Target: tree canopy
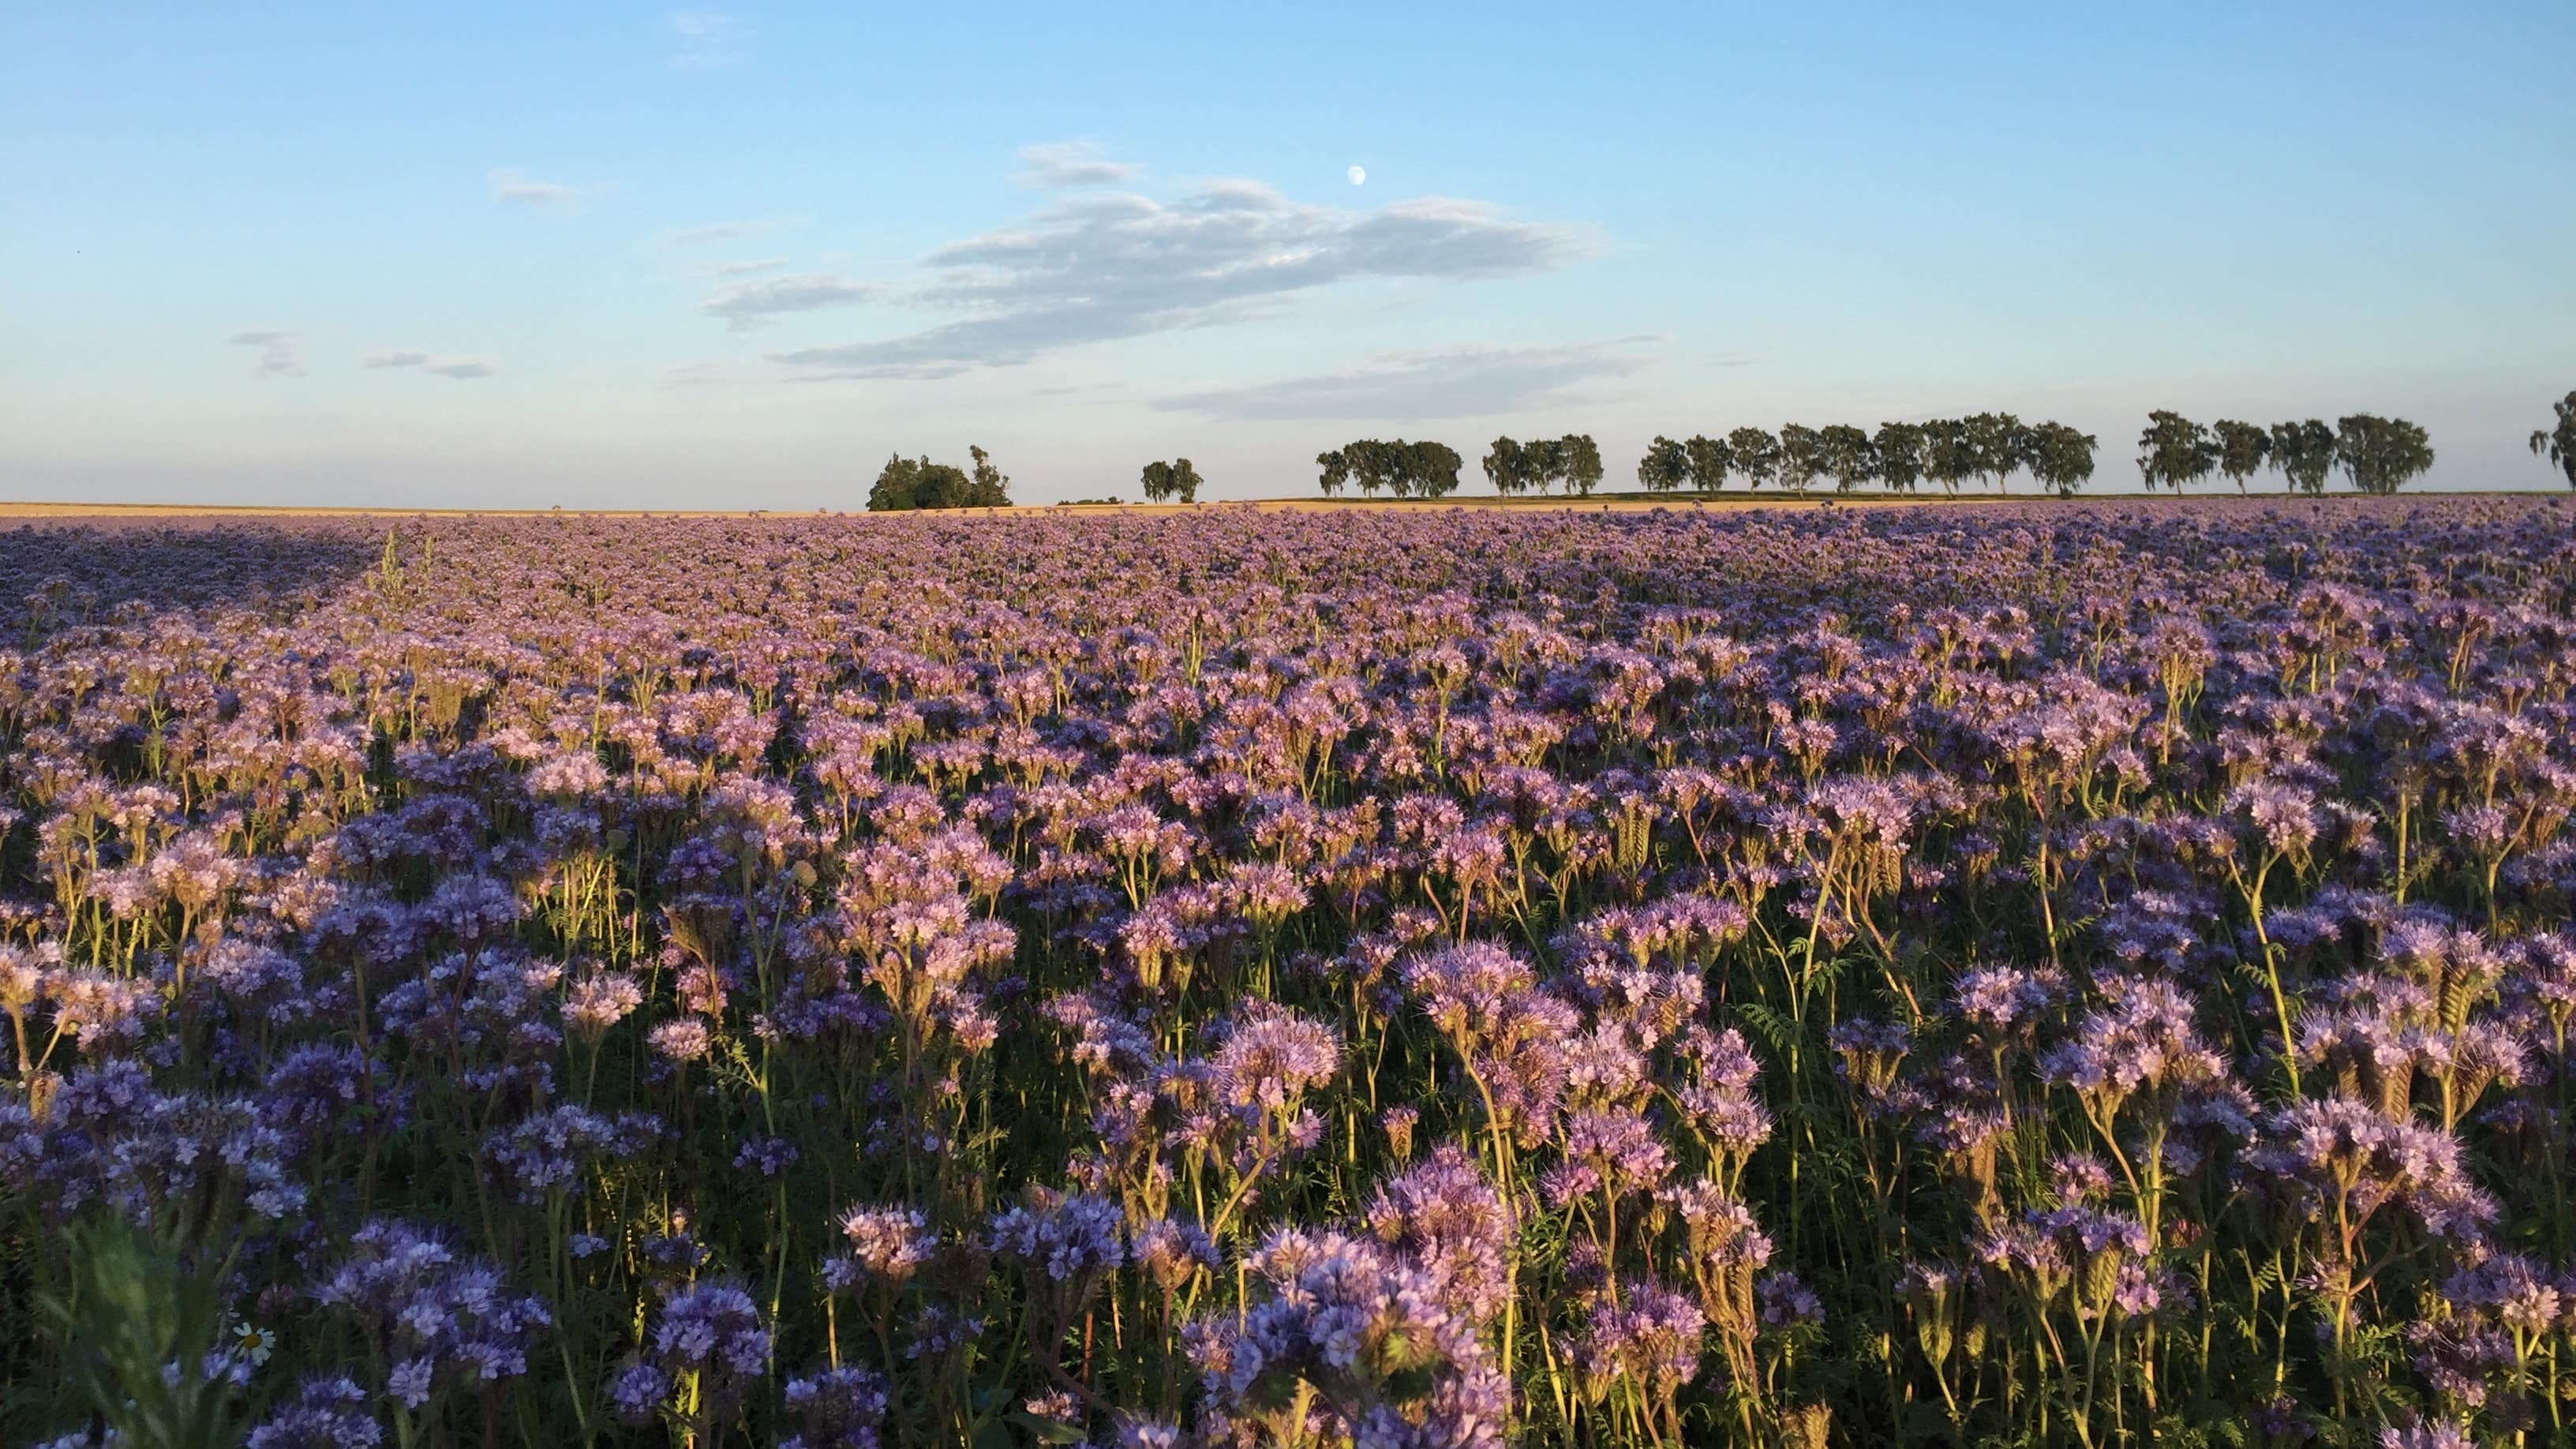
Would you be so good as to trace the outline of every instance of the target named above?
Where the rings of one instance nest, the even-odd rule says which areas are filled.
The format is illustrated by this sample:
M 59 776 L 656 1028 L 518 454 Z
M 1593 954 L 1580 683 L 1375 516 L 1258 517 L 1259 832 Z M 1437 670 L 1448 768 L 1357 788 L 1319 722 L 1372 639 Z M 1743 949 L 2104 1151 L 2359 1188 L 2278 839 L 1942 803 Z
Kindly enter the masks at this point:
M 1822 469 L 1822 438 L 1815 429 L 1794 423 L 1783 425 L 1778 434 L 1778 458 L 1776 473 L 1779 483 L 1803 494 Z
M 2555 464 L 2564 474 L 2570 487 L 2576 490 L 2576 390 L 2571 390 L 2565 398 L 2555 403 L 2556 425 L 2552 430 L 2535 430 L 2530 437 L 2529 444 L 2531 452 Z
M 2274 423 L 2269 430 L 2268 453 L 2273 466 L 2280 471 L 2289 490 L 2310 495 L 2321 494 L 2335 460 L 2335 435 L 2331 426 L 2318 418 L 2301 421 Z
M 2262 426 L 2234 420 L 2222 420 L 2212 425 L 2217 470 L 2236 484 L 2241 494 L 2247 492 L 2247 480 L 2263 467 L 2270 451 L 2270 432 Z
M 1882 423 L 1871 441 L 1880 479 L 1891 489 L 1911 493 L 1924 474 L 1924 429 L 1918 425 L 1900 422 Z
M 1169 462 L 1157 461 L 1146 464 L 1142 471 L 1142 486 L 1146 498 L 1154 503 L 1176 499 L 1184 503 L 1193 503 L 1202 481 L 1188 458 L 1182 457 Z
M 2088 483 L 2095 469 L 2096 437 L 2070 426 L 2051 421 L 2039 424 L 2029 430 L 2027 464 L 2037 482 L 2068 498 Z
M 1637 465 L 1637 476 L 1640 486 L 1650 492 L 1672 492 L 1683 487 L 1691 477 L 1691 460 L 1686 444 L 1658 435 L 1647 448 Z
M 1734 429 L 1727 434 L 1727 442 L 1732 452 L 1736 468 L 1746 476 L 1748 487 L 1758 490 L 1777 476 L 1780 464 L 1779 444 L 1772 434 L 1762 429 L 1747 426 Z
M 891 456 L 873 485 L 866 506 L 871 513 L 926 509 L 1009 506 L 1008 481 L 980 447 L 970 447 L 972 472 L 947 463 L 934 463 L 926 456 L 909 460 L 898 454 Z
M 1514 495 L 1534 490 L 1542 494 L 1561 483 L 1568 494 L 1588 496 L 1606 472 L 1597 444 L 1589 435 L 1567 435 L 1561 438 L 1517 442 L 1507 436 L 1496 438 L 1481 466 L 1499 493 Z M 1640 480 L 1647 478 L 1641 464 Z
M 1876 478 L 1879 468 L 1871 435 L 1857 427 L 1845 423 L 1823 427 L 1818 434 L 1820 462 L 1823 472 L 1833 477 L 1838 491 L 1851 492 Z
M 2218 463 L 2218 448 L 2208 429 L 2174 412 L 2160 409 L 2149 414 L 2149 425 L 2141 432 L 2137 463 L 2147 488 L 2167 487 L 2177 491 L 2210 475 Z
M 1455 450 L 1435 441 L 1360 440 L 1317 456 L 1319 483 L 1326 495 L 1338 493 L 1341 487 L 1354 482 L 1364 494 L 1373 495 L 1384 488 L 1398 497 L 1440 497 L 1456 490 L 1463 460 Z
M 1695 435 L 1683 445 L 1687 461 L 1687 474 L 1690 487 L 1696 491 L 1713 492 L 1721 490 L 1728 476 L 1736 468 L 1736 457 L 1728 439 Z
M 2338 419 L 2335 456 L 2357 492 L 2387 496 L 2431 468 L 2436 458 L 2425 429 L 2409 421 L 2357 413 Z
M 1964 457 L 1971 475 L 2002 487 L 2009 476 L 2023 461 L 2023 429 L 2017 417 L 2010 413 L 1979 413 L 1966 418 L 1956 425 L 1961 429 Z

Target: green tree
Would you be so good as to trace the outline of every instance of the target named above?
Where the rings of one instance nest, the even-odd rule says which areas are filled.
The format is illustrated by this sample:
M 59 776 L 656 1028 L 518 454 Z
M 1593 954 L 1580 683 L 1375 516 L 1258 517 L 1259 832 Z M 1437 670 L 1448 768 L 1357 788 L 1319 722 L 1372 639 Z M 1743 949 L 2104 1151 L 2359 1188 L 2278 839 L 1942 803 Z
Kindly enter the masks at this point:
M 1819 435 L 1819 449 L 1823 471 L 1835 479 L 1838 491 L 1848 493 L 1875 479 L 1880 471 L 1871 435 L 1855 426 L 1837 423 L 1823 428 Z
M 2289 490 L 2310 495 L 2322 494 L 2335 459 L 2335 437 L 2333 429 L 2320 419 L 2277 423 L 2270 428 L 2268 451 L 2273 465 L 2281 471 Z
M 2216 466 L 2219 451 L 2208 430 L 2172 411 L 2151 411 L 2148 427 L 2140 433 L 2138 466 L 2148 489 L 2164 486 L 2178 491 L 2207 477 Z
M 1889 422 L 1880 425 L 1872 441 L 1880 478 L 1890 490 L 1912 493 L 1924 472 L 1924 430 L 1916 424 Z
M 2372 495 L 2388 496 L 2432 467 L 2436 456 L 2423 427 L 2407 421 L 2357 413 L 2337 420 L 2336 459 L 2357 491 Z
M 1750 488 L 1758 490 L 1777 477 L 1781 461 L 1779 444 L 1770 432 L 1752 427 L 1738 427 L 1726 435 L 1736 468 L 1744 474 Z
M 1458 475 L 1463 465 L 1463 459 L 1454 449 L 1433 440 L 1396 444 L 1402 453 L 1402 473 L 1412 495 L 1430 498 L 1443 497 L 1455 491 L 1459 485 Z
M 2029 429 L 2029 467 L 2036 481 L 2063 497 L 2071 497 L 2087 483 L 2095 471 L 2096 437 L 2052 420 Z
M 1564 448 L 1562 439 L 1538 439 L 1524 445 L 1523 455 L 1530 487 L 1542 495 L 1546 494 L 1565 474 Z
M 866 506 L 869 512 L 883 512 L 911 510 L 919 506 L 915 500 L 919 491 L 919 472 L 928 460 L 916 463 L 896 453 L 882 469 L 870 492 Z
M 1185 457 L 1168 462 L 1158 461 L 1144 465 L 1142 477 L 1143 490 L 1148 501 L 1161 502 L 1175 498 L 1184 503 L 1192 503 L 1202 481 L 1189 460 Z
M 1786 424 L 1779 430 L 1777 476 L 1782 484 L 1801 494 L 1807 490 L 1822 467 L 1821 436 L 1816 430 L 1797 424 Z
M 868 511 L 879 512 L 951 508 L 971 506 L 976 482 L 954 465 L 932 463 L 926 456 L 912 460 L 892 455 L 871 489 L 867 504 Z
M 1007 490 L 1009 479 L 992 463 L 989 455 L 979 446 L 970 445 L 972 472 L 963 491 L 961 507 L 1010 507 Z
M 1570 495 L 1589 497 L 1605 475 L 1604 463 L 1595 440 L 1588 434 L 1566 435 L 1559 440 L 1561 476 Z
M 1344 450 L 1350 461 L 1353 477 L 1363 494 L 1373 496 L 1383 489 L 1392 487 L 1402 497 L 1405 490 L 1401 455 L 1393 446 L 1379 440 L 1365 439 L 1348 444 Z
M 1352 471 L 1345 452 L 1341 450 L 1331 450 L 1317 454 L 1316 461 L 1319 468 L 1319 487 L 1326 496 L 1336 496 L 1350 481 Z
M 2218 471 L 2232 480 L 2243 495 L 2247 490 L 2247 480 L 2264 466 L 2270 451 L 2270 433 L 2261 426 L 2234 420 L 2222 420 L 2213 424 L 2211 429 L 2216 450 Z
M 1637 465 L 1637 480 L 1644 490 L 1657 493 L 1666 493 L 1679 490 L 1690 477 L 1691 463 L 1686 444 L 1658 435 L 1650 444 Z
M 1527 491 L 1531 485 L 1530 460 L 1524 446 L 1507 436 L 1501 436 L 1494 440 L 1482 462 L 1482 469 L 1498 494 L 1515 497 Z
M 1955 496 L 1959 483 L 1976 472 L 1976 461 L 1965 422 L 1958 419 L 1936 419 L 1923 423 L 1925 474 L 1943 486 L 1946 495 Z
M 1964 454 L 1969 472 L 1983 483 L 1991 482 L 2001 490 L 2011 471 L 2019 464 L 2021 424 L 2015 415 L 2007 413 L 1980 413 L 1962 420 Z
M 2570 391 L 2566 397 L 2553 405 L 2557 420 L 2554 429 L 2546 431 L 2536 430 L 2530 435 L 2529 444 L 2531 452 L 2555 464 L 2565 476 L 2571 489 L 2576 489 L 2576 391 Z
M 1736 467 L 1736 455 L 1726 439 L 1695 435 L 1684 446 L 1689 484 L 1697 492 L 1715 492 L 1721 490 L 1727 477 Z

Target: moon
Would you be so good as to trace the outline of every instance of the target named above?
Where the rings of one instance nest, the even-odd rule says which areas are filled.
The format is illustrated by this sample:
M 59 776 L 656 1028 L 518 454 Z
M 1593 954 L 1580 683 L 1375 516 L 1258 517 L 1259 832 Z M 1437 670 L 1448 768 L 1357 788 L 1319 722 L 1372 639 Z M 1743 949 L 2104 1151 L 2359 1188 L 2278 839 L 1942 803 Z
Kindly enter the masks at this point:
M 1355 164 L 1348 167 L 1346 174 L 1350 183 L 1355 186 L 1363 185 L 1368 177 L 1364 167 Z

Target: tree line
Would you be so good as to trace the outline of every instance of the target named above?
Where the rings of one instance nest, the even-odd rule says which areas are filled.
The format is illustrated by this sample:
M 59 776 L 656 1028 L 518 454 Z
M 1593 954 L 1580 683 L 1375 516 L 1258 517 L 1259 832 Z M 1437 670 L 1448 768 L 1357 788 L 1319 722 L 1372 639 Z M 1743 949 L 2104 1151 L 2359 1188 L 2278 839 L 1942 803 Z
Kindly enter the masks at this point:
M 1871 486 L 1908 494 L 1935 483 L 1950 495 L 1970 481 L 2006 492 L 2016 472 L 2065 497 L 2078 492 L 2094 475 L 2098 439 L 2054 420 L 2027 425 L 2011 413 L 1982 413 L 1961 418 L 1881 423 L 1874 431 L 1843 423 L 1817 428 L 1792 423 L 1772 432 L 1746 425 L 1719 436 L 1655 437 L 1635 467 L 1638 484 L 1649 493 L 1718 492 L 1738 478 L 1750 489 L 1776 487 L 1802 494 L 1824 479 L 1844 493 Z M 2156 410 L 2139 436 L 2137 464 L 2148 489 L 2182 490 L 2224 476 L 2243 493 L 2264 470 L 2278 471 L 2288 492 L 2321 495 L 2337 468 L 2358 493 L 2388 495 L 2431 469 L 2436 456 L 2424 428 L 2408 420 L 2362 414 L 2261 425 L 2227 418 L 2203 425 L 2170 410 Z M 1439 498 L 1458 489 L 1462 456 L 1441 442 L 1371 439 L 1316 455 L 1321 491 L 1331 497 L 1354 485 L 1364 495 Z M 1480 466 L 1498 494 L 1590 496 L 1606 476 L 1602 453 L 1590 434 L 1550 439 L 1495 438 Z M 892 456 L 868 496 L 869 511 L 1009 506 L 1008 481 L 981 447 L 970 447 L 971 468 Z M 2530 434 L 2530 450 L 2560 469 L 2576 489 L 2576 390 L 2554 405 L 2557 426 Z M 1187 457 L 1144 464 L 1141 481 L 1147 501 L 1194 503 L 1204 481 Z
M 970 446 L 971 469 L 962 469 L 953 464 L 932 462 L 927 455 L 915 460 L 893 455 L 880 473 L 867 499 L 867 511 L 882 512 L 926 509 L 1010 506 L 1007 476 L 1001 473 L 981 446 Z
M 1971 478 L 2007 491 L 2009 476 L 2022 470 L 2061 494 L 2072 494 L 2093 476 L 2096 438 L 2057 421 L 2025 424 L 2012 414 L 1986 413 L 1958 419 L 1881 423 L 1873 432 L 1847 423 L 1815 428 L 1789 423 L 1774 433 L 1747 425 L 1715 437 L 1702 435 L 1679 441 L 1658 435 L 1636 468 L 1640 485 L 1650 492 L 1716 492 L 1738 476 L 1754 491 L 1771 485 L 1802 494 L 1826 478 L 1843 493 L 1874 485 L 1896 492 L 1913 492 L 1926 483 L 1937 483 L 1949 494 Z
M 1457 490 L 1463 459 L 1455 450 L 1437 442 L 1363 440 L 1317 455 L 1320 488 L 1328 496 L 1337 495 L 1345 486 L 1356 485 L 1363 494 L 1373 495 L 1384 488 L 1397 497 L 1441 497 Z
M 1717 436 L 1655 437 L 1635 467 L 1638 484 L 1648 493 L 1717 492 L 1739 478 L 1748 489 L 1778 488 L 1802 495 L 1825 480 L 1843 493 L 1871 487 L 1909 494 L 1931 484 L 1954 496 L 1969 481 L 2009 494 L 2012 477 L 2022 473 L 2058 496 L 2073 496 L 2094 477 L 2098 438 L 2059 421 L 2026 423 L 2011 413 L 1982 413 L 1959 418 L 1881 423 L 1874 431 L 1847 424 L 1812 427 L 1791 422 L 1773 432 L 1745 425 Z M 2425 430 L 2415 422 L 2365 413 L 2263 425 L 2225 419 L 2204 426 L 2170 410 L 2156 410 L 2139 437 L 2137 464 L 2147 487 L 2181 490 L 2223 475 L 2247 492 L 2249 480 L 2268 468 L 2279 471 L 2289 492 L 2320 494 L 2337 468 L 2358 493 L 2389 494 L 2430 470 L 2436 457 Z M 1321 491 L 1332 496 L 1355 482 L 1362 492 L 1439 498 L 1455 488 L 1459 455 L 1437 443 L 1363 441 L 1318 456 Z M 1481 464 L 1496 493 L 1589 496 L 1605 477 L 1600 450 L 1589 434 L 1525 441 L 1496 437 Z M 2562 469 L 2576 488 L 2576 391 L 2556 405 L 2557 427 L 2531 434 L 2530 448 Z
M 2410 421 L 2367 414 L 2346 415 L 2331 427 L 2319 418 L 2265 425 L 2222 419 L 2205 427 L 2169 410 L 2153 411 L 2139 439 L 2138 466 L 2149 490 L 2164 486 L 2177 492 L 2217 475 L 2228 478 L 2245 494 L 2250 479 L 2268 468 L 2280 473 L 2287 491 L 2314 495 L 2324 493 L 2330 474 L 2339 466 L 2356 492 L 2387 496 L 2430 469 L 2436 457 L 2425 429 Z

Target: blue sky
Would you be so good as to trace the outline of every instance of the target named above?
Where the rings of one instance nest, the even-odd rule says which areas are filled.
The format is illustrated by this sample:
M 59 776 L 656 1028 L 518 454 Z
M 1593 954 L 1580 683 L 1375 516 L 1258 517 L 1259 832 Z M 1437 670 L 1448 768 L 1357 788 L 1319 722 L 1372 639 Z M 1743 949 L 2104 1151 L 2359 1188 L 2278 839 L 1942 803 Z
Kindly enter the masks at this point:
M 2522 441 L 2576 381 L 2576 6 L 2521 4 L 1296 6 L 852 5 L 40 6 L 0 7 L 0 496 L 410 506 L 855 507 L 887 454 L 995 452 L 1023 501 L 1135 493 L 1144 460 L 1188 454 L 1219 497 L 1311 492 L 1314 452 L 1357 436 L 1437 436 L 1474 460 L 1492 436 L 1593 432 L 1621 483 L 1651 435 L 2002 410 L 2072 422 L 2103 438 L 2100 488 L 2134 487 L 2133 440 L 2149 407 L 2258 419 L 2381 411 L 2430 428 L 2442 487 L 2549 487 Z

